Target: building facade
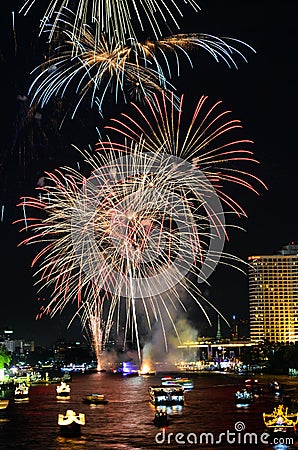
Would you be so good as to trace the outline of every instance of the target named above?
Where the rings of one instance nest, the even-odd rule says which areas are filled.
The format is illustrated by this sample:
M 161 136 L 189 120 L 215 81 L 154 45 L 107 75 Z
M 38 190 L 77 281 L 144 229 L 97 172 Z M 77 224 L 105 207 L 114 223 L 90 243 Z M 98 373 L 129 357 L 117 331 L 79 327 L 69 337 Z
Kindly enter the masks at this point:
M 7 329 L 0 330 L 0 345 L 6 347 L 7 351 L 11 353 L 11 354 L 15 354 L 19 356 L 27 355 L 32 352 L 34 352 L 34 341 L 27 341 L 23 339 L 15 339 L 13 330 L 6 328 Z
M 251 256 L 248 259 L 249 265 L 249 299 L 250 321 L 250 337 L 251 341 L 262 341 L 266 340 L 273 342 L 293 343 L 298 342 L 298 245 L 290 244 L 283 247 L 277 255 Z

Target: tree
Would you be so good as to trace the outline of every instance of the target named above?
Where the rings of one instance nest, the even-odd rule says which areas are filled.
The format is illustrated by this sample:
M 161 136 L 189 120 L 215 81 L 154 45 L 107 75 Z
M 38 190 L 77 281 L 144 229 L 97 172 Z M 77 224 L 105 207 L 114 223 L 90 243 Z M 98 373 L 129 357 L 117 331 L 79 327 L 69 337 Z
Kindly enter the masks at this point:
M 1 345 L 0 346 L 0 370 L 3 369 L 4 369 L 5 364 L 9 364 L 11 360 L 11 356 L 9 352 L 8 351 L 5 346 Z

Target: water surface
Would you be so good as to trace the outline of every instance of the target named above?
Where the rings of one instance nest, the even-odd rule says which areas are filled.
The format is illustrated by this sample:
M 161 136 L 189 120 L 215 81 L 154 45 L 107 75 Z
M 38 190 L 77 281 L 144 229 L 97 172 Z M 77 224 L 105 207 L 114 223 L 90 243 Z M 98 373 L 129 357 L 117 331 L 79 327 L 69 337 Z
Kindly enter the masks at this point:
M 56 400 L 55 384 L 31 386 L 29 402 L 16 402 L 11 399 L 8 409 L 0 412 L 0 449 L 9 450 L 27 449 L 34 450 L 90 450 L 103 449 L 107 450 L 176 449 L 215 448 L 219 450 L 235 448 L 287 448 L 267 446 L 258 441 L 258 445 L 244 445 L 242 441 L 245 432 L 257 434 L 258 440 L 264 431 L 262 412 L 271 412 L 277 401 L 267 388 L 272 376 L 258 376 L 259 382 L 263 382 L 266 389 L 265 394 L 255 399 L 251 406 L 238 408 L 234 403 L 234 392 L 243 385 L 244 377 L 222 374 L 187 374 L 194 382 L 194 389 L 185 393 L 185 405 L 181 408 L 167 409 L 170 414 L 170 424 L 164 432 L 153 425 L 155 409 L 149 402 L 148 389 L 149 385 L 158 385 L 163 374 L 146 377 L 137 376 L 129 377 L 105 373 L 74 375 L 71 385 L 71 395 L 69 399 Z M 85 413 L 86 424 L 82 429 L 82 436 L 78 438 L 65 438 L 60 436 L 57 422 L 58 414 L 65 413 L 67 409 L 72 409 L 79 413 Z M 83 403 L 83 396 L 92 393 L 104 393 L 109 401 L 106 405 L 91 406 Z M 275 378 L 291 389 L 291 397 L 298 399 L 298 378 L 283 376 Z M 240 442 L 231 442 L 232 434 L 228 443 L 226 437 L 228 429 Z M 221 443 L 212 444 L 210 440 L 211 434 L 218 441 L 220 433 L 223 433 Z M 208 443 L 203 439 L 200 444 L 199 437 L 205 433 L 209 433 Z M 194 444 L 196 436 L 198 444 Z

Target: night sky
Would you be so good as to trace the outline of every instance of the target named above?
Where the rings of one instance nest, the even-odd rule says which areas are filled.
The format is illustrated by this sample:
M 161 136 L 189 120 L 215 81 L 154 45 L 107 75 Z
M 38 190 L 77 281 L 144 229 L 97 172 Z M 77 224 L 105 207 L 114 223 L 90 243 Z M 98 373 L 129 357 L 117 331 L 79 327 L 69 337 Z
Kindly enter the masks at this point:
M 286 0 L 277 7 L 264 2 L 248 0 L 199 1 L 202 10 L 197 14 L 192 14 L 183 21 L 181 31 L 206 33 L 218 36 L 229 36 L 243 41 L 255 48 L 256 54 L 246 51 L 247 63 L 238 59 L 238 70 L 227 68 L 223 62 L 217 63 L 201 51 L 192 56 L 194 70 L 185 64 L 181 71 L 181 76 L 174 81 L 178 91 L 185 94 L 186 102 L 197 101 L 201 95 L 208 95 L 212 101 L 222 100 L 225 107 L 233 110 L 233 117 L 241 120 L 245 137 L 254 141 L 253 151 L 260 163 L 256 169 L 256 173 L 268 187 L 267 191 L 261 188 L 258 196 L 244 189 L 235 190 L 233 194 L 245 209 L 248 217 L 235 222 L 246 231 L 232 230 L 225 251 L 236 255 L 246 261 L 250 254 L 272 254 L 291 241 L 298 242 L 296 219 L 297 167 L 296 123 L 297 119 L 297 21 L 293 0 Z M 29 85 L 29 73 L 36 65 L 35 57 L 38 49 L 36 28 L 41 17 L 40 8 L 33 8 L 31 14 L 25 18 L 16 14 L 16 34 L 14 39 L 11 22 L 11 10 L 17 11 L 21 1 L 3 1 L 1 19 L 0 69 L 3 80 L 1 84 L 1 166 L 1 204 L 5 205 L 4 220 L 0 223 L 1 243 L 1 304 L 0 327 L 11 326 L 15 331 L 16 336 L 34 340 L 38 343 L 51 343 L 58 337 L 80 336 L 80 326 L 76 326 L 67 333 L 65 329 L 72 311 L 67 311 L 58 317 L 34 321 L 38 308 L 37 295 L 34 290 L 30 264 L 32 256 L 26 247 L 16 248 L 21 236 L 12 223 L 18 216 L 16 205 L 20 196 L 31 195 L 40 173 L 66 161 L 69 156 L 58 152 L 41 155 L 43 149 L 35 148 L 36 156 L 25 154 L 23 164 L 11 148 L 15 135 L 14 123 L 16 107 L 15 100 L 17 93 L 26 93 Z M 203 287 L 204 294 L 216 305 L 229 320 L 234 313 L 239 318 L 248 318 L 248 281 L 245 275 L 232 268 L 218 267 L 210 279 L 210 286 Z M 108 103 L 104 119 L 83 115 L 79 122 L 66 123 L 61 131 L 63 143 L 92 144 L 95 125 L 100 128 L 107 124 L 110 119 L 129 106 Z M 198 327 L 208 334 L 211 330 L 203 326 L 198 315 Z

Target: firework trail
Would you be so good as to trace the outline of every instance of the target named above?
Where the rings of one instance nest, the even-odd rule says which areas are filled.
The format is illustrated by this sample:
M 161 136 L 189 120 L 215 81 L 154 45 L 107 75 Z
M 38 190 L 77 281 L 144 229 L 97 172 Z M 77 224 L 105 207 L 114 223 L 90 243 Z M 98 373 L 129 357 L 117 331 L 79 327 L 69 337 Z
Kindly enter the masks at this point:
M 33 260 L 33 265 L 40 264 L 36 274 L 41 289 L 51 287 L 53 296 L 46 309 L 52 316 L 76 299 L 80 310 L 85 312 L 85 320 L 93 319 L 103 293 L 109 296 L 107 316 L 104 321 L 109 331 L 118 307 L 126 319 L 126 330 L 131 329 L 140 351 L 138 320 L 137 315 L 141 311 L 145 314 L 149 328 L 157 321 L 161 324 L 166 346 L 168 322 L 175 328 L 172 312 L 182 308 L 185 312 L 188 308 L 183 302 L 179 290 L 182 286 L 190 297 L 197 303 L 210 322 L 198 284 L 189 278 L 189 274 L 195 275 L 199 282 L 206 281 L 221 258 L 223 264 L 236 265 L 240 260 L 236 257 L 222 252 L 226 233 L 225 218 L 217 192 L 233 212 L 244 214 L 243 209 L 236 208 L 237 203 L 218 188 L 221 182 L 228 181 L 255 190 L 245 177 L 249 175 L 241 170 L 221 168 L 229 163 L 245 161 L 255 162 L 250 151 L 242 150 L 242 144 L 250 141 L 233 141 L 202 153 L 203 145 L 214 143 L 216 135 L 237 127 L 238 122 L 229 121 L 212 131 L 216 121 L 212 114 L 213 106 L 207 115 L 203 115 L 199 123 L 192 123 L 184 141 L 177 140 L 182 130 L 174 128 L 181 125 L 181 112 L 177 123 L 172 116 L 159 116 L 163 133 L 168 130 L 161 142 L 158 132 L 150 139 L 142 128 L 143 138 L 140 138 L 140 128 L 136 125 L 139 141 L 134 141 L 134 131 L 123 124 L 125 134 L 132 138 L 130 146 L 101 141 L 96 154 L 81 152 L 90 168 L 90 176 L 86 178 L 76 170 L 66 167 L 53 173 L 48 173 L 46 186 L 41 188 L 42 198 L 26 198 L 27 211 L 26 228 L 33 233 L 20 244 L 42 244 L 43 248 Z M 194 145 L 191 152 L 185 144 L 196 142 L 195 138 L 204 128 L 206 142 L 200 146 L 201 154 L 196 154 Z M 31 208 L 43 211 L 44 217 L 38 220 L 27 213 Z M 192 162 L 182 159 L 178 154 L 191 156 Z M 260 181 L 251 174 L 252 181 Z
M 164 94 L 159 97 L 155 93 L 153 101 L 146 99 L 147 109 L 142 108 L 135 103 L 131 103 L 132 109 L 131 115 L 121 113 L 121 119 L 111 119 L 112 125 L 106 125 L 106 129 L 116 132 L 116 142 L 120 136 L 138 143 L 141 135 L 145 142 L 146 149 L 153 153 L 163 151 L 192 162 L 196 167 L 203 171 L 205 175 L 213 186 L 219 199 L 232 211 L 238 215 L 246 215 L 244 209 L 231 197 L 227 195 L 225 187 L 229 184 L 240 185 L 256 192 L 255 184 L 266 188 L 263 182 L 252 173 L 243 169 L 238 164 L 259 163 L 254 157 L 251 148 L 254 141 L 242 138 L 230 139 L 231 134 L 237 136 L 243 128 L 241 121 L 231 117 L 231 110 L 224 110 L 222 100 L 211 105 L 207 96 L 201 96 L 194 109 L 192 116 L 184 119 L 184 96 L 180 96 L 179 107 L 175 108 L 173 102 L 168 102 Z
M 101 371 L 103 368 L 103 361 L 102 363 L 104 349 L 110 334 L 111 328 L 113 324 L 112 319 L 106 322 L 104 319 L 104 298 L 98 298 L 96 302 L 91 305 L 87 302 L 84 303 L 83 311 L 79 310 L 77 314 L 81 317 L 82 324 L 82 328 L 87 332 L 88 339 L 92 348 L 97 361 L 97 371 Z
M 139 65 L 139 58 L 132 57 L 132 50 L 117 43 L 113 40 L 108 42 L 102 34 L 95 51 L 91 32 L 86 32 L 83 39 L 80 43 L 71 41 L 65 42 L 64 50 L 58 48 L 58 56 L 47 61 L 33 71 L 34 78 L 29 91 L 32 98 L 31 103 L 37 102 L 43 107 L 54 97 L 63 97 L 68 89 L 79 99 L 74 109 L 73 118 L 80 104 L 87 95 L 91 95 L 91 108 L 95 103 L 102 114 L 102 103 L 105 96 L 114 95 L 116 104 L 121 94 L 126 101 L 126 87 L 129 92 L 136 93 L 138 98 L 152 97 L 152 93 L 164 90 L 169 91 L 174 89 L 162 74 L 150 68 Z
M 244 209 L 226 191 L 226 185 L 233 184 L 258 192 L 255 184 L 265 187 L 258 178 L 237 165 L 256 162 L 247 146 L 252 141 L 240 139 L 230 140 L 228 135 L 242 127 L 240 122 L 229 118 L 229 111 L 217 112 L 220 102 L 205 111 L 206 97 L 200 99 L 189 124 L 183 123 L 183 99 L 174 94 L 175 88 L 168 80 L 172 78 L 171 59 L 174 59 L 178 77 L 184 57 L 192 67 L 189 51 L 204 49 L 216 60 L 237 68 L 237 58 L 247 61 L 241 47 L 255 51 L 242 41 L 203 34 L 177 34 L 163 39 L 165 29 L 172 35 L 171 27 L 179 30 L 178 18 L 184 14 L 175 0 L 145 0 L 126 2 L 91 0 L 50 0 L 41 21 L 40 32 L 49 31 L 49 42 L 57 43 L 56 53 L 33 71 L 34 79 L 30 89 L 33 104 L 44 106 L 54 97 L 78 97 L 72 117 L 85 99 L 91 97 L 91 107 L 96 104 L 101 115 L 103 101 L 108 94 L 113 94 L 117 103 L 120 96 L 126 103 L 128 95 L 148 105 L 147 113 L 134 103 L 133 116 L 123 115 L 124 121 L 113 120 L 113 125 L 106 128 L 117 135 L 116 143 L 108 137 L 106 142 L 99 142 L 96 153 L 78 150 L 89 168 L 88 176 L 68 166 L 46 174 L 45 186 L 40 187 L 39 198 L 27 197 L 20 204 L 26 211 L 23 221 L 27 237 L 20 243 L 42 247 L 32 262 L 40 291 L 48 288 L 52 293 L 49 303 L 41 312 L 53 316 L 75 301 L 84 328 L 89 330 L 93 347 L 99 361 L 104 342 L 108 338 L 113 324 L 125 319 L 125 340 L 129 330 L 136 341 L 140 358 L 140 346 L 138 314 L 144 313 L 149 329 L 156 322 L 160 323 L 167 348 L 167 328 L 171 324 L 179 338 L 174 319 L 179 308 L 186 311 L 187 307 L 181 296 L 181 287 L 198 306 L 210 323 L 205 306 L 206 302 L 222 315 L 200 292 L 198 284 L 206 281 L 219 262 L 239 268 L 239 258 L 222 252 L 227 234 L 223 204 L 230 214 L 245 215 Z M 25 0 L 21 12 L 27 14 L 37 0 Z M 185 0 L 185 5 L 197 12 L 200 8 L 194 0 Z M 139 36 L 143 33 L 156 39 L 142 42 Z M 120 135 L 124 143 L 117 142 Z
M 155 41 L 139 42 L 133 39 L 129 39 L 129 45 L 125 45 L 114 38 L 108 39 L 104 33 L 97 37 L 87 25 L 79 40 L 70 23 L 64 22 L 61 31 L 64 43 L 56 48 L 56 56 L 52 56 L 32 71 L 34 78 L 29 91 L 32 98 L 32 105 L 35 101 L 43 107 L 54 97 L 63 97 L 68 90 L 78 97 L 78 102 L 74 108 L 73 117 L 78 107 L 87 95 L 91 98 L 91 107 L 96 104 L 101 115 L 104 97 L 113 95 L 117 104 L 120 95 L 126 103 L 128 95 L 141 102 L 147 97 L 152 101 L 154 93 L 163 92 L 169 97 L 175 88 L 169 81 L 173 76 L 168 56 L 174 57 L 177 77 L 180 75 L 180 67 L 185 60 L 192 68 L 192 62 L 188 52 L 200 49 L 207 51 L 216 62 L 223 61 L 229 68 L 233 67 L 237 68 L 237 57 L 246 62 L 244 49 L 254 51 L 251 47 L 241 41 L 229 38 L 218 38 L 211 35 L 203 34 L 175 35 Z M 237 47 L 243 48 L 241 52 Z
M 124 1 L 108 0 L 104 1 L 100 0 L 79 0 L 75 1 L 67 0 L 50 0 L 42 19 L 40 27 L 42 31 L 47 24 L 52 20 L 50 40 L 59 26 L 59 22 L 66 13 L 73 14 L 74 37 L 79 39 L 85 32 L 85 27 L 87 23 L 94 27 L 96 35 L 100 36 L 102 32 L 106 33 L 110 39 L 114 37 L 119 41 L 125 42 L 129 38 L 135 38 L 141 32 L 145 32 L 157 39 L 162 36 L 163 28 L 169 30 L 173 27 L 178 31 L 180 27 L 177 19 L 183 17 L 183 12 L 179 5 L 182 1 L 166 0 L 161 2 L 157 0 L 142 0 L 138 2 L 131 0 Z M 20 10 L 21 13 L 27 14 L 33 4 L 37 2 L 36 0 L 26 0 Z M 182 3 L 189 6 L 193 11 L 198 12 L 200 8 L 195 0 L 187 0 Z

